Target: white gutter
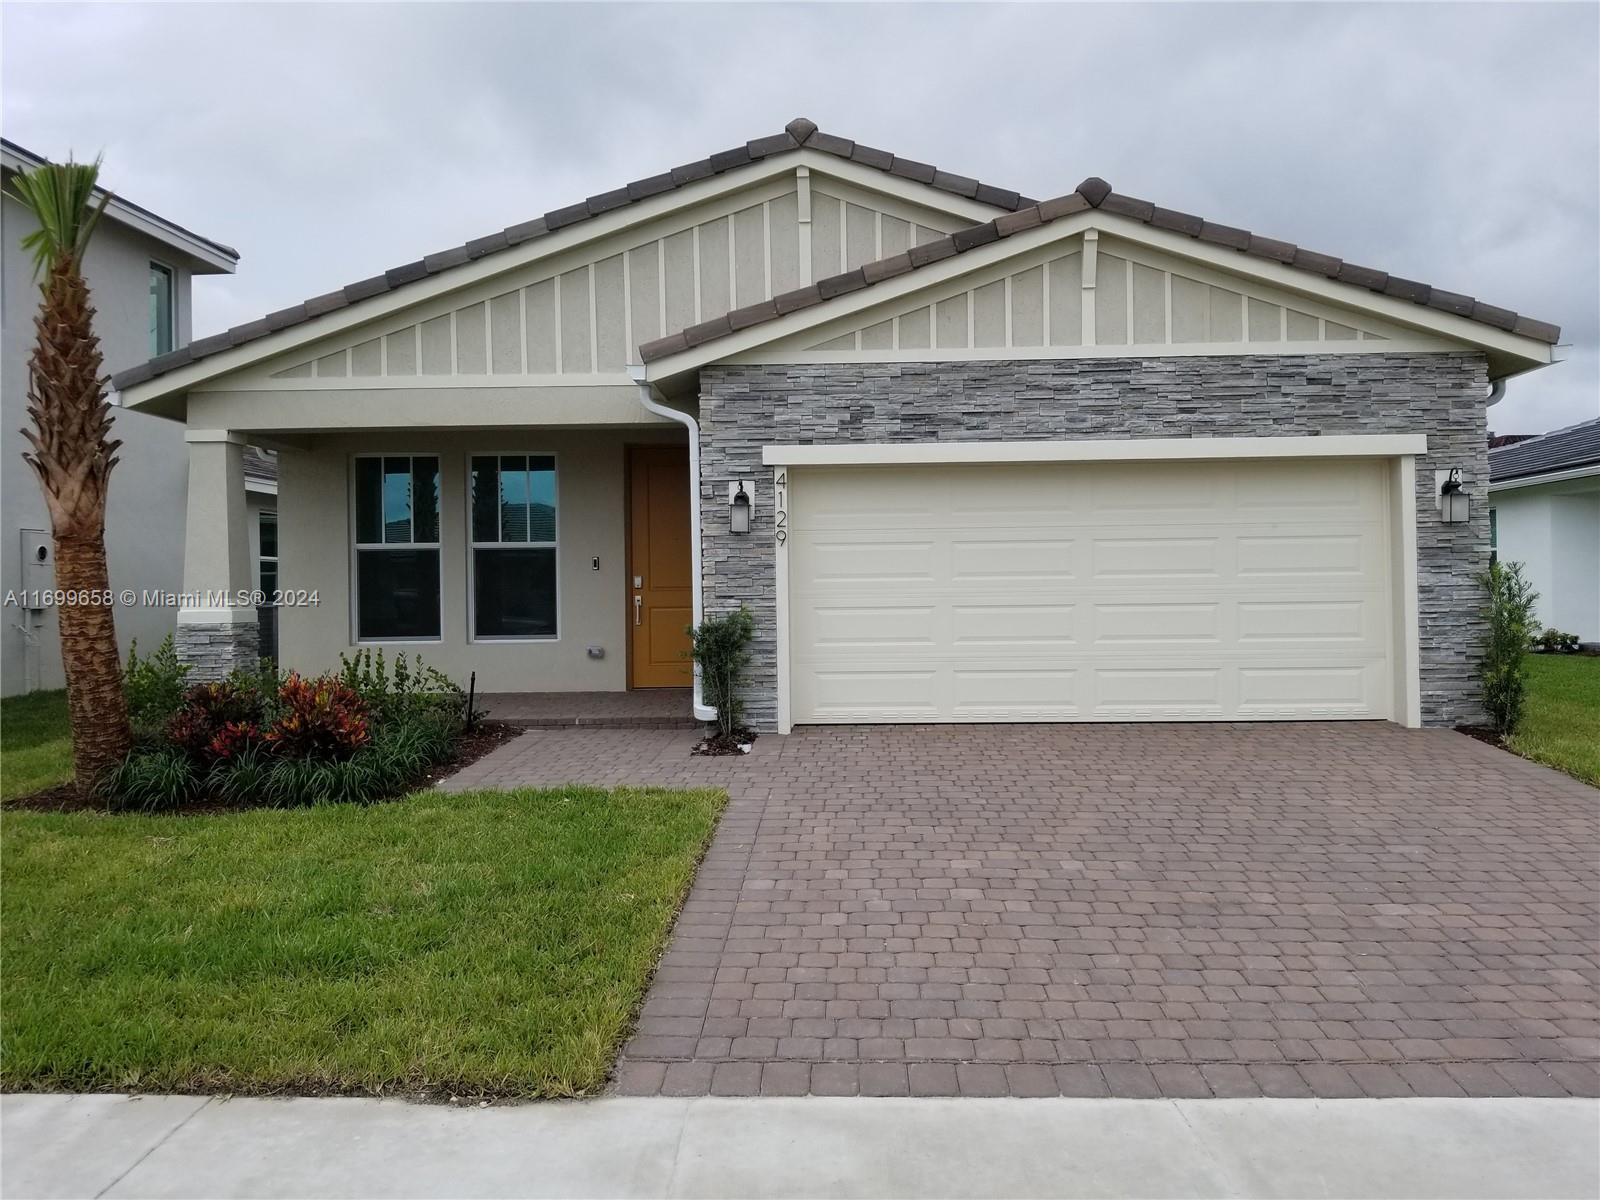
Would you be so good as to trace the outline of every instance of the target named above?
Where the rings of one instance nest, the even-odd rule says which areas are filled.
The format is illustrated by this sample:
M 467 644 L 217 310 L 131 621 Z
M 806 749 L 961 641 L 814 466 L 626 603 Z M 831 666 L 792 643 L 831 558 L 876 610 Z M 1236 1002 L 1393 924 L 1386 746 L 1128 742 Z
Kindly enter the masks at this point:
M 629 369 L 638 386 L 639 401 L 648 412 L 684 425 L 688 435 L 690 516 L 691 527 L 692 613 L 696 628 L 703 620 L 701 522 L 699 470 L 700 455 L 698 422 L 690 414 L 667 406 L 659 401 L 654 386 L 641 378 L 645 368 L 632 364 Z M 693 668 L 693 714 L 696 720 L 709 722 L 717 720 L 717 710 L 704 702 L 700 664 L 696 662 Z

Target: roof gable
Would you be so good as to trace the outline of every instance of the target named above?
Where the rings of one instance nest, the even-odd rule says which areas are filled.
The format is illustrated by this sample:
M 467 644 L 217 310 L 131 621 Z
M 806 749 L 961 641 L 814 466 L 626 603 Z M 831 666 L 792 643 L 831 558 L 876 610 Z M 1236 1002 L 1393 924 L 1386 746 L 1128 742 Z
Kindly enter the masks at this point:
M 1103 180 L 1091 178 L 1067 195 L 956 232 L 948 238 L 839 275 L 640 347 L 649 378 L 658 379 L 726 354 L 735 353 L 875 303 L 884 292 L 900 293 L 1062 237 L 1101 229 L 1182 257 L 1191 257 L 1292 290 L 1335 297 L 1351 308 L 1500 350 L 1504 374 L 1548 362 L 1560 328 L 1506 310 L 1271 239 L 1115 194 Z
M 1035 203 L 1021 194 L 820 131 L 812 121 L 798 117 L 780 134 L 752 140 L 746 144 L 591 197 L 498 232 L 425 257 L 191 344 L 116 375 L 113 385 L 125 390 L 213 357 L 304 326 L 404 289 L 423 291 L 422 285 L 477 264 L 560 237 L 565 246 L 591 230 L 597 238 L 614 230 L 615 217 L 683 191 L 689 204 L 699 201 L 696 186 L 757 167 L 787 155 L 812 155 L 822 163 L 836 163 L 842 175 L 881 176 L 880 186 L 923 195 L 924 203 L 976 222 L 998 210 L 1012 211 Z

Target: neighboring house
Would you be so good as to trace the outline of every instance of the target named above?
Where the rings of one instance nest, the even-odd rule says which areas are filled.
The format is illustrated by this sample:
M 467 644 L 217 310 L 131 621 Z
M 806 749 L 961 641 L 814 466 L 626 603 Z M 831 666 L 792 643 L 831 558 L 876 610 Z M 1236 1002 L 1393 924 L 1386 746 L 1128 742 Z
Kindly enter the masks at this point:
M 1491 545 L 1499 560 L 1523 563 L 1525 576 L 1539 594 L 1535 607 L 1540 625 L 1575 634 L 1585 643 L 1600 643 L 1600 418 L 1490 450 L 1489 454 Z
M 114 194 L 85 254 L 84 268 L 95 310 L 94 325 L 109 373 L 187 345 L 192 325 L 191 280 L 195 274 L 233 273 L 238 257 L 234 250 L 202 237 Z M 19 244 L 37 225 L 12 189 L 14 175 L 42 164 L 39 156 L 8 141 L 0 143 L 4 181 L 0 215 L 0 271 L 3 275 L 3 381 L 3 526 L 0 535 L 0 594 L 53 588 L 49 521 L 37 478 L 19 457 L 26 446 L 18 432 L 28 424 L 28 360 L 32 350 L 39 294 L 31 257 Z M 110 583 L 114 590 L 176 589 L 182 576 L 187 462 L 183 428 L 148 414 L 118 410 L 112 435 L 123 442 L 111 483 L 106 534 Z M 0 678 L 4 694 L 65 686 L 54 608 L 7 605 L 2 611 Z M 147 652 L 176 627 L 174 608 L 140 604 L 117 606 L 115 621 L 123 650 L 135 637 Z
M 1550 362 L 1558 329 L 1497 307 L 1115 193 L 1097 178 L 1045 203 L 830 135 L 800 119 L 781 132 L 389 271 L 157 359 L 119 377 L 130 405 L 188 423 L 191 455 L 189 588 L 230 586 L 248 573 L 245 510 L 205 501 L 241 472 L 246 441 L 279 450 L 282 576 L 319 602 L 279 610 L 284 664 L 322 670 L 355 644 L 403 647 L 484 690 L 615 690 L 684 684 L 686 624 L 747 604 L 757 620 L 746 715 L 758 730 L 818 722 L 1234 720 L 1385 718 L 1411 725 L 1481 720 L 1474 666 L 1488 544 L 1486 414 L 1491 382 Z M 212 607 L 181 614 L 182 650 L 211 672 L 254 653 L 255 612 Z M 1456 470 L 1471 502 L 1467 521 L 1442 521 L 1439 483 Z

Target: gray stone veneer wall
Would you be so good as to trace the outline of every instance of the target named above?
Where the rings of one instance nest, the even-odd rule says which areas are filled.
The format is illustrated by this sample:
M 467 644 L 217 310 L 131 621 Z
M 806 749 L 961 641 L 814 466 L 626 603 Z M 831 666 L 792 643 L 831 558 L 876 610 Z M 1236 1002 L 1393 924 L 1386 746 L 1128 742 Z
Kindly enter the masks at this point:
M 775 587 L 771 470 L 760 463 L 764 445 L 1116 437 L 1424 433 L 1430 449 L 1416 464 L 1422 714 L 1429 726 L 1482 720 L 1474 666 L 1482 608 L 1475 577 L 1487 564 L 1486 362 L 1476 351 L 1459 353 L 1044 360 L 932 363 L 715 366 L 701 371 L 701 485 L 705 605 L 712 616 L 747 603 L 757 620 L 747 718 L 758 731 L 776 728 Z M 1433 470 L 1461 466 L 1473 506 L 1469 524 L 1442 525 L 1434 498 Z M 741 478 L 760 481 L 752 533 L 736 538 L 728 532 L 727 481 Z
M 189 681 L 193 683 L 217 681 L 224 678 L 237 667 L 253 668 L 258 664 L 259 634 L 257 624 L 188 624 L 180 622 L 176 627 L 175 648 L 179 660 L 190 665 Z

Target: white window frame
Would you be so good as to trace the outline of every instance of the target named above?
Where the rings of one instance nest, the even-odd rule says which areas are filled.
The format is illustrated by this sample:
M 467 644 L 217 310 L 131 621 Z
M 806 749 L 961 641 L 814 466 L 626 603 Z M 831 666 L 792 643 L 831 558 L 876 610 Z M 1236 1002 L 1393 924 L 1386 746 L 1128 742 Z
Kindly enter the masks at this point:
M 148 261 L 148 271 L 152 273 L 158 269 L 165 272 L 169 282 L 168 309 L 168 320 L 171 333 L 171 345 L 165 350 L 158 349 L 152 335 L 151 357 L 172 352 L 180 347 L 178 316 L 178 302 L 179 280 L 177 268 L 170 264 L 158 259 L 153 258 Z M 149 284 L 149 278 L 147 273 L 147 289 Z
M 348 465 L 350 561 L 349 616 L 351 645 L 437 645 L 443 643 L 447 614 L 445 582 L 442 557 L 444 528 L 445 458 L 441 453 L 425 451 L 375 451 L 353 454 Z M 359 613 L 359 555 L 361 551 L 381 551 L 390 549 L 433 550 L 439 561 L 439 634 L 433 637 L 365 638 L 361 636 Z M 403 458 L 411 461 L 422 456 L 436 459 L 439 482 L 439 537 L 434 543 L 365 543 L 358 540 L 357 462 L 365 459 Z
M 561 580 L 560 548 L 563 507 L 560 494 L 561 473 L 558 454 L 549 450 L 515 450 L 484 449 L 469 451 L 466 456 L 464 477 L 467 574 L 468 643 L 501 644 L 560 643 L 565 626 Z M 480 549 L 546 549 L 552 550 L 555 573 L 556 631 L 554 635 L 526 637 L 480 636 L 476 633 L 476 551 Z M 509 457 L 543 457 L 551 459 L 554 478 L 555 541 L 477 542 L 473 525 L 473 458 L 493 456 L 499 461 Z M 497 504 L 497 531 L 500 518 Z

